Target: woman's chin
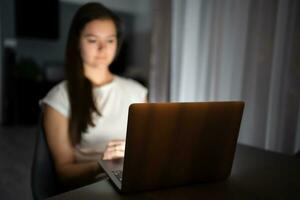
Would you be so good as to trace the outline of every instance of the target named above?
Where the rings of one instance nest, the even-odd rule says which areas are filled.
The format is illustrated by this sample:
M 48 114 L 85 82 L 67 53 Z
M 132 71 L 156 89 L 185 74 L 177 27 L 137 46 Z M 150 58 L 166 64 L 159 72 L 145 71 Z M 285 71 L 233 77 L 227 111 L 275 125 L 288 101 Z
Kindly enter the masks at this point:
M 101 70 L 108 69 L 108 65 L 105 63 L 97 63 L 93 65 L 92 64 L 92 68 Z

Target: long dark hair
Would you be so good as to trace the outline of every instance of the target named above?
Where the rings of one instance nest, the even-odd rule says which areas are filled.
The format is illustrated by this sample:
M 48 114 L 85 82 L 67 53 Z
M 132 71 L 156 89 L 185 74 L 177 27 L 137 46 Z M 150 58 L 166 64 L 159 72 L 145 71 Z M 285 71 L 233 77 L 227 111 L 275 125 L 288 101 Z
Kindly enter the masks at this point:
M 122 41 L 122 28 L 120 19 L 111 11 L 100 3 L 87 3 L 78 9 L 72 21 L 68 36 L 65 57 L 65 73 L 67 82 L 67 86 L 70 104 L 69 133 L 72 144 L 75 145 L 81 141 L 81 134 L 87 130 L 88 125 L 94 126 L 92 116 L 93 112 L 100 116 L 101 115 L 96 106 L 92 90 L 92 83 L 84 76 L 83 61 L 80 53 L 79 44 L 81 32 L 87 23 L 93 20 L 98 19 L 104 20 L 108 19 L 113 21 L 115 25 L 117 33 L 117 54 L 120 48 Z

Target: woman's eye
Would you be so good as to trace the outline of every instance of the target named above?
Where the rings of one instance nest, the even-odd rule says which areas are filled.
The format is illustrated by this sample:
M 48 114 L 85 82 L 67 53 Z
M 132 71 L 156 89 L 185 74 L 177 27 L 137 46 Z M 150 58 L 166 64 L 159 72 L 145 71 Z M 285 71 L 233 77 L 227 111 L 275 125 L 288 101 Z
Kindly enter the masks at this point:
M 92 39 L 91 39 L 86 40 L 90 43 L 96 43 L 96 40 Z
M 106 42 L 110 43 L 114 43 L 114 42 L 113 38 L 112 40 L 109 40 Z

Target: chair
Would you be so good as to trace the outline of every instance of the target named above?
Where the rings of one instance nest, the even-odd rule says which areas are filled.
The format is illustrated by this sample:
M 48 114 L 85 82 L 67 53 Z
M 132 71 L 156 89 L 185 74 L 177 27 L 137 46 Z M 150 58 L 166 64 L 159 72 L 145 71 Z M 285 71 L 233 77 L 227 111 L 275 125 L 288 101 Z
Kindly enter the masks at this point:
M 53 162 L 45 136 L 43 127 L 41 119 L 40 121 L 36 141 L 34 152 L 33 161 L 31 171 L 31 186 L 32 192 L 34 199 L 44 199 L 48 197 L 53 196 L 62 192 L 59 186 L 58 181 Z

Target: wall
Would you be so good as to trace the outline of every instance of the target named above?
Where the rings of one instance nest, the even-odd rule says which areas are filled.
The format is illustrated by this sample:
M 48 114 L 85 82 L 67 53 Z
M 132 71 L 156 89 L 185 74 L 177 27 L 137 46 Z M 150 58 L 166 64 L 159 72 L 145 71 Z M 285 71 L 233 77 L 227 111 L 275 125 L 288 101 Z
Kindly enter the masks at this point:
M 61 13 L 60 20 L 60 33 L 61 37 L 57 41 L 52 41 L 33 39 L 18 39 L 16 52 L 17 54 L 17 59 L 24 57 L 31 57 L 42 67 L 52 62 L 54 65 L 63 63 L 63 59 L 66 37 L 72 16 L 80 5 L 90 1 L 84 0 L 61 0 L 60 13 Z M 150 0 L 145 0 L 141 1 L 137 0 L 97 0 L 108 7 L 116 11 L 127 13 L 133 16 L 133 29 L 134 35 L 133 48 L 132 69 L 141 68 L 143 73 L 147 70 L 149 65 L 147 59 L 149 52 L 150 29 L 151 25 L 150 14 Z M 2 0 L 1 7 L 5 8 L 4 11 L 5 20 L 3 23 L 4 30 L 3 31 L 3 36 L 4 40 L 8 38 L 15 39 L 14 16 L 14 1 L 8 0 Z M 147 79 L 147 73 L 142 75 Z
M 74 13 L 79 6 L 76 4 L 61 2 L 60 6 L 59 39 L 50 41 L 52 40 L 29 39 L 17 39 L 18 44 L 17 45 L 17 51 L 16 49 L 17 57 L 17 61 L 23 57 L 28 58 L 33 58 L 37 62 L 39 66 L 45 69 L 48 67 L 57 67 L 62 69 L 63 61 L 64 57 L 65 45 L 67 37 L 68 29 L 69 26 Z

